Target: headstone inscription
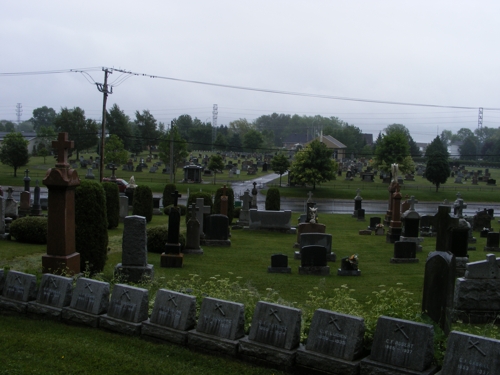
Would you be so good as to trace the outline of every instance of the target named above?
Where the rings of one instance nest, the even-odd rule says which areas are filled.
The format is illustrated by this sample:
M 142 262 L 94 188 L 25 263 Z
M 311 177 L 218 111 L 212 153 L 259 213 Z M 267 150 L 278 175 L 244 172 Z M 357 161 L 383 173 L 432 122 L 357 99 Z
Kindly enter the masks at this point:
M 273 254 L 271 257 L 271 266 L 268 267 L 268 273 L 291 273 L 291 269 L 288 265 L 288 256 L 284 254 Z
M 296 364 L 302 367 L 309 368 L 322 371 L 326 373 L 335 372 L 339 374 L 359 374 L 359 368 L 360 358 L 363 354 L 363 347 L 365 328 L 364 319 L 359 317 L 352 316 L 322 309 L 317 309 L 314 313 L 309 330 L 308 339 L 305 347 L 301 346 L 297 351 Z
M 445 333 L 449 333 L 451 329 L 451 316 L 453 307 L 455 284 L 455 273 L 456 267 L 455 262 L 455 258 L 452 253 L 443 251 L 434 251 L 429 254 L 426 260 L 422 304 L 422 312 L 430 317 L 433 321 L 437 323 Z
M 25 314 L 27 310 L 28 303 L 36 298 L 36 277 L 33 275 L 16 271 L 9 271 L 5 278 L 5 282 L 0 300 L 0 309 L 7 311 Z
M 45 274 L 42 277 L 36 300 L 29 303 L 27 308 L 29 314 L 33 314 L 42 315 L 48 318 L 60 319 L 63 307 L 69 306 L 72 297 L 73 285 L 73 279 L 57 275 Z
M 399 319 L 382 316 L 378 319 L 373 341 L 372 348 L 370 356 L 361 361 L 361 374 L 380 374 L 384 373 L 397 374 L 434 374 L 437 369 L 432 363 L 434 356 L 434 330 L 432 325 L 425 324 Z M 406 369 L 414 372 L 403 372 Z
M 196 297 L 164 289 L 161 289 L 157 292 L 151 318 L 142 323 L 142 335 L 148 336 L 163 340 L 180 345 L 187 345 L 187 332 L 195 327 L 196 323 Z
M 48 216 L 47 230 L 47 254 L 42 256 L 42 269 L 44 273 L 57 273 L 66 272 L 70 274 L 76 274 L 80 272 L 80 254 L 75 251 L 75 189 L 80 183 L 77 171 L 69 167 L 68 160 L 68 150 L 74 147 L 73 141 L 68 141 L 68 133 L 59 133 L 58 140 L 52 142 L 52 147 L 57 149 L 57 162 L 55 167 L 48 170 L 42 183 L 48 187 L 48 208 L 49 212 L 56 213 Z
M 240 353 L 241 355 L 258 363 L 264 363 L 290 368 L 293 366 L 297 348 L 299 347 L 300 340 L 301 310 L 296 308 L 289 307 L 267 302 L 259 301 L 256 306 L 253 317 L 249 335 L 240 340 Z
M 69 307 L 64 307 L 62 313 L 62 319 L 66 321 L 87 325 L 96 328 L 99 324 L 99 316 L 107 312 L 109 305 L 110 287 L 109 283 L 103 282 L 82 277 L 77 279 L 76 286 L 73 292 L 71 302 Z
M 147 243 L 146 218 L 141 216 L 134 215 L 132 216 L 127 216 L 124 221 L 124 227 L 122 241 L 122 262 L 115 265 L 115 274 L 122 275 L 130 282 L 137 283 L 145 278 L 152 279 L 154 275 L 154 266 L 147 263 Z
M 244 304 L 206 297 L 202 301 L 197 325 L 195 329 L 188 332 L 188 346 L 214 353 L 221 353 L 236 357 L 238 353 L 239 339 L 244 336 Z
M 101 315 L 99 319 L 99 326 L 113 331 L 129 335 L 140 335 L 141 331 L 142 322 L 148 318 L 148 303 L 149 301 L 147 289 L 135 287 L 123 284 L 116 284 L 113 289 L 107 314 Z
M 491 375 L 500 373 L 500 363 L 498 360 L 498 354 L 500 351 L 500 341 L 493 339 L 469 334 L 462 332 L 452 331 L 448 337 L 447 346 L 442 368 L 439 375 L 470 375 L 472 374 Z

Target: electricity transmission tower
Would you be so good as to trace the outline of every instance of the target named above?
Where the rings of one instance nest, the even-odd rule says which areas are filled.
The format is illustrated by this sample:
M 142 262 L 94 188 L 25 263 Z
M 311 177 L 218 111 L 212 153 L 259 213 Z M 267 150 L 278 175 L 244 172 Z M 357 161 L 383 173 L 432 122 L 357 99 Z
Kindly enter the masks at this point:
M 17 103 L 16 107 L 16 111 L 17 121 L 18 125 L 19 125 L 21 121 L 21 117 L 23 112 L 22 108 L 22 104 L 21 103 Z

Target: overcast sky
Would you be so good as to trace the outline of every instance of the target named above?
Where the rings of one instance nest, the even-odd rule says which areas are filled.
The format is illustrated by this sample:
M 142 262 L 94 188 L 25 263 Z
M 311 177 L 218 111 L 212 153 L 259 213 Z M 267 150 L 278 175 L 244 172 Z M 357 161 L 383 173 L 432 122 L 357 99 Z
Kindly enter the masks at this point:
M 500 94 L 499 1 L 380 1 L 289 0 L 137 1 L 115 0 L 95 1 L 31 1 L 3 1 L 0 13 L 0 73 L 62 70 L 95 67 L 89 77 L 79 73 L 40 75 L 0 76 L 0 119 L 16 120 L 16 103 L 22 103 L 22 120 L 30 119 L 33 109 L 46 105 L 58 111 L 63 107 L 82 107 L 90 118 L 101 119 L 102 97 L 91 80 L 103 83 L 102 67 L 117 68 L 148 75 L 267 90 L 327 96 L 323 98 L 234 89 L 142 76 L 133 76 L 115 87 L 108 100 L 108 109 L 115 102 L 133 119 L 136 110 L 149 109 L 158 120 L 167 123 L 184 113 L 211 122 L 213 105 L 218 104 L 218 124 L 226 125 L 238 118 L 254 119 L 273 112 L 289 114 L 335 116 L 375 136 L 388 124 L 401 123 L 408 127 L 417 142 L 428 142 L 444 129 L 456 131 L 463 127 L 477 129 L 479 107 L 484 107 L 483 126 L 500 127 Z M 469 109 L 424 107 L 337 100 L 332 97 L 450 106 L 473 107 Z M 110 77 L 110 83 L 125 77 L 115 71 Z

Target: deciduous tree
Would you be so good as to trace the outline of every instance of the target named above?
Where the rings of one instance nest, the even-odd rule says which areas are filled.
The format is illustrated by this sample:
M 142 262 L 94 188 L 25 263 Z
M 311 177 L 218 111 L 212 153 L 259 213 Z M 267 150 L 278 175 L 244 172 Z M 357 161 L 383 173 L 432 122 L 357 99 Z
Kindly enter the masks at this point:
M 399 165 L 399 170 L 404 173 L 411 172 L 414 168 L 414 164 L 410 156 L 410 149 L 406 135 L 403 132 L 395 131 L 383 136 L 381 140 L 377 142 L 374 160 L 372 164 L 376 168 L 389 172 L 391 164 L 395 163 Z
M 446 182 L 451 173 L 448 160 L 449 155 L 445 145 L 438 135 L 431 143 L 427 148 L 426 151 L 427 162 L 425 174 L 426 175 L 426 179 L 436 186 L 436 192 L 438 192 L 439 186 Z
M 337 163 L 331 159 L 332 153 L 326 146 L 326 145 L 316 140 L 314 140 L 301 151 L 297 153 L 291 167 L 291 173 L 295 181 L 300 183 L 313 185 L 313 191 L 317 184 L 335 179 L 335 173 L 337 170 Z
M 244 135 L 243 140 L 243 147 L 252 152 L 253 152 L 262 146 L 264 140 L 262 134 L 256 130 L 255 129 L 251 129 Z
M 106 114 L 106 125 L 110 134 L 115 134 L 122 140 L 125 150 L 131 150 L 133 142 L 131 124 L 130 117 L 125 114 L 119 107 L 116 102 Z
M 21 133 L 12 132 L 6 135 L 4 138 L 0 152 L 0 161 L 4 164 L 8 165 L 14 168 L 14 177 L 17 177 L 17 169 L 28 164 L 29 160 L 28 145 L 28 141 L 25 140 Z
M 271 161 L 271 169 L 276 173 L 280 175 L 280 188 L 281 186 L 281 178 L 283 174 L 287 172 L 290 166 L 290 163 L 287 157 L 283 153 L 279 153 L 273 157 Z
M 107 140 L 104 148 L 105 152 L 105 160 L 107 163 L 111 163 L 119 165 L 120 164 L 125 164 L 127 161 L 127 152 L 124 147 L 122 140 L 115 134 L 111 134 Z
M 213 171 L 214 175 L 214 184 L 216 184 L 216 175 L 219 170 L 222 171 L 224 168 L 224 164 L 223 160 L 221 156 L 216 154 L 211 156 L 207 167 L 208 167 L 209 170 Z
M 54 122 L 57 115 L 56 111 L 52 108 L 46 106 L 42 106 L 33 110 L 33 115 L 30 120 L 33 124 L 34 131 L 38 131 L 40 128 L 45 127 L 54 126 Z
M 166 165 L 170 165 L 170 139 L 172 133 L 173 139 L 173 169 L 174 183 L 175 181 L 176 173 L 176 169 L 180 166 L 184 159 L 188 156 L 187 147 L 187 142 L 180 135 L 176 126 L 172 126 L 170 130 L 165 133 L 161 138 L 159 145 L 159 154 L 160 158 Z

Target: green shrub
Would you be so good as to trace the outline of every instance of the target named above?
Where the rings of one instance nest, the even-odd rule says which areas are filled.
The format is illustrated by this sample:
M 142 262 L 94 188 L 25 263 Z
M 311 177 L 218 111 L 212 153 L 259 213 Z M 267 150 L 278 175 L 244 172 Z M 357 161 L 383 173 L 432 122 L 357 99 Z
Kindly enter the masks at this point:
M 119 189 L 117 184 L 110 182 L 103 182 L 102 185 L 104 189 L 106 196 L 106 211 L 108 223 L 108 229 L 116 228 L 119 224 L 119 208 L 120 210 L 119 201 Z
M 167 242 L 168 234 L 168 225 L 162 225 L 157 227 L 147 228 L 147 248 L 148 252 L 156 253 L 160 254 L 165 252 L 165 246 Z M 181 250 L 184 250 L 186 242 L 185 235 L 181 233 L 179 236 L 179 241 L 181 245 Z
M 269 188 L 266 195 L 265 208 L 265 210 L 272 210 L 279 211 L 280 209 L 280 193 L 278 188 Z
M 98 182 L 90 180 L 81 180 L 81 184 L 75 189 L 75 247 L 77 252 L 80 253 L 80 263 L 81 271 L 85 271 L 88 264 L 88 269 L 92 274 L 103 271 L 107 258 L 108 244 L 108 223 L 106 213 L 106 196 L 103 186 Z
M 234 211 L 234 217 L 235 219 L 239 219 L 241 210 L 241 207 L 237 207 L 239 208 L 235 208 Z
M 234 193 L 232 188 L 227 188 L 226 186 L 226 195 L 228 198 L 228 210 L 227 215 L 229 220 L 229 224 L 231 224 L 234 216 Z M 216 192 L 215 194 L 214 201 L 214 212 L 216 213 L 220 213 L 220 197 L 222 196 L 223 192 L 223 188 L 219 188 Z
M 11 223 L 10 228 L 10 235 L 15 238 L 18 242 L 36 244 L 47 244 L 47 217 L 24 217 L 15 220 Z
M 187 209 L 185 205 L 179 205 L 177 206 L 181 215 L 182 216 L 186 215 Z M 173 205 L 170 205 L 164 208 L 164 213 L 165 215 L 169 215 L 170 209 L 173 208 Z
M 212 198 L 211 194 L 202 192 L 194 192 L 189 195 L 187 205 L 186 219 L 186 223 L 188 222 L 191 216 L 191 206 L 192 204 L 196 204 L 196 199 L 199 198 L 203 198 L 204 200 L 204 206 L 210 206 L 211 210 L 211 213 L 213 213 L 213 205 Z
M 176 185 L 174 184 L 166 184 L 163 191 L 163 207 L 166 207 L 174 204 L 174 199 L 171 194 L 175 192 L 176 190 Z
M 140 185 L 135 188 L 133 203 L 133 215 L 136 215 L 145 217 L 147 222 L 151 222 L 153 213 L 153 198 L 152 191 L 150 187 L 145 185 Z

